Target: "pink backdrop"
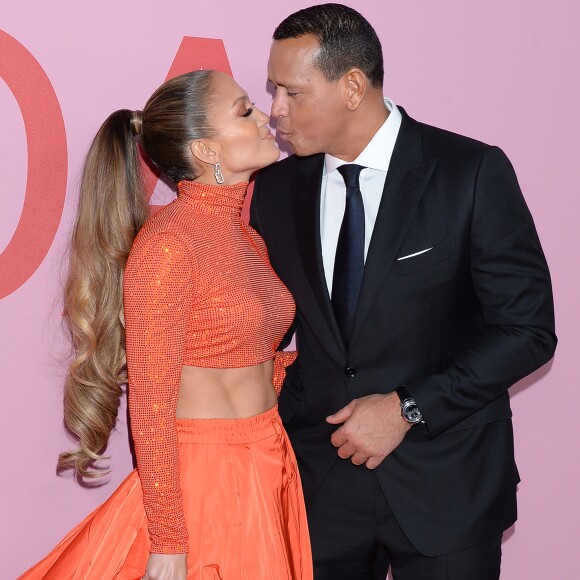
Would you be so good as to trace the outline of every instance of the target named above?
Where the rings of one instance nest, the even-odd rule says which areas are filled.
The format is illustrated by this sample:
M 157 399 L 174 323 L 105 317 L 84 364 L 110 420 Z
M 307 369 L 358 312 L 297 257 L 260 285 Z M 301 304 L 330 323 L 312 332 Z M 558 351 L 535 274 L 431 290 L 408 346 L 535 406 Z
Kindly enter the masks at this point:
M 74 213 L 79 169 L 87 146 L 103 119 L 116 108 L 141 108 L 149 94 L 166 78 L 184 37 L 222 38 L 234 76 L 263 110 L 269 110 L 270 98 L 266 90 L 266 65 L 271 33 L 282 17 L 311 3 L 304 1 L 271 2 L 222 0 L 207 2 L 176 0 L 167 3 L 103 1 L 89 4 L 62 0 L 22 2 L 4 1 L 0 23 L 0 169 L 2 184 L 0 203 L 0 355 L 2 394 L 0 432 L 3 472 L 0 482 L 0 577 L 11 579 L 47 552 L 63 534 L 107 496 L 131 469 L 124 408 L 109 447 L 112 472 L 106 485 L 92 490 L 78 486 L 69 475 L 55 475 L 56 454 L 71 444 L 62 427 L 62 382 L 67 345 L 61 324 L 60 295 L 64 252 Z M 386 0 L 348 0 L 374 24 L 383 43 L 386 65 L 385 92 L 417 119 L 500 145 L 512 160 L 538 228 L 553 276 L 559 345 L 555 361 L 512 389 L 517 456 L 523 481 L 519 489 L 520 520 L 506 535 L 502 579 L 575 579 L 580 515 L 578 485 L 579 396 L 577 363 L 580 316 L 578 305 L 578 257 L 574 239 L 580 208 L 580 124 L 577 110 L 580 9 L 577 0 L 489 0 L 479 3 L 456 0 L 393 2 Z M 195 61 L 195 55 L 185 51 L 180 66 Z M 163 190 L 155 192 L 154 203 L 163 203 Z

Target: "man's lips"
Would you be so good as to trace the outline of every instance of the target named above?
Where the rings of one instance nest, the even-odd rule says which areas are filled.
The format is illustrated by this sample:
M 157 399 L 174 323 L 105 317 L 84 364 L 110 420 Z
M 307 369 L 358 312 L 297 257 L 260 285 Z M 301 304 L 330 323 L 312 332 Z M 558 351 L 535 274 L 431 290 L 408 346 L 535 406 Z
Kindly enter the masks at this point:
M 286 141 L 287 140 L 288 140 L 291 135 L 291 133 L 284 131 L 280 129 L 277 129 L 276 133 L 279 138 Z

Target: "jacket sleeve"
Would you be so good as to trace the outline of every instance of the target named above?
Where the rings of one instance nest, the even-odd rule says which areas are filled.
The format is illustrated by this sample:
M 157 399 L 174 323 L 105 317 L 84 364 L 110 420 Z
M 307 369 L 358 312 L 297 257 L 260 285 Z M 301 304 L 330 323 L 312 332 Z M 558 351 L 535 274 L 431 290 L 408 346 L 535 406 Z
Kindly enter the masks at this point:
M 180 484 L 180 470 L 175 417 L 182 368 L 185 336 L 193 293 L 193 279 L 192 260 L 187 249 L 180 240 L 171 234 L 156 234 L 145 241 L 135 244 L 125 270 L 124 291 L 127 360 L 129 383 L 129 410 L 138 470 L 143 490 L 144 507 L 148 518 L 152 553 L 186 553 L 189 547 Z
M 422 413 L 431 437 L 437 436 L 506 392 L 509 387 L 547 362 L 553 355 L 556 345 L 552 292 L 549 272 L 533 221 L 520 190 L 512 165 L 501 150 L 493 147 L 482 156 L 475 183 L 471 227 L 471 274 L 474 290 L 482 307 L 484 326 L 477 339 L 455 358 L 434 372 L 421 377 L 406 385 Z

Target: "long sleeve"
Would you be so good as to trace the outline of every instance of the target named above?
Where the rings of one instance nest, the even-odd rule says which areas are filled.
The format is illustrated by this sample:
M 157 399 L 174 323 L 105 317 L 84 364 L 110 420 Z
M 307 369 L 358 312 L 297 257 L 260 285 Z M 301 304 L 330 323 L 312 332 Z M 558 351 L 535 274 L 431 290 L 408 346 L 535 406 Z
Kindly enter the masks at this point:
M 138 470 L 143 489 L 145 510 L 148 518 L 152 553 L 187 553 L 187 531 L 182 502 L 178 448 L 175 424 L 175 415 L 183 363 L 185 337 L 194 289 L 192 259 L 185 245 L 174 235 L 161 232 L 135 244 L 125 270 L 124 291 L 127 359 L 129 383 L 129 410 Z
M 526 205 L 510 162 L 500 149 L 492 147 L 482 159 L 475 186 L 471 233 L 471 270 L 474 289 L 481 304 L 485 325 L 476 341 L 437 371 L 408 383 L 407 387 L 421 409 L 432 437 L 436 436 L 503 394 L 514 383 L 546 363 L 553 355 L 557 341 L 554 331 L 554 317 L 552 293 L 549 273 L 532 218 Z

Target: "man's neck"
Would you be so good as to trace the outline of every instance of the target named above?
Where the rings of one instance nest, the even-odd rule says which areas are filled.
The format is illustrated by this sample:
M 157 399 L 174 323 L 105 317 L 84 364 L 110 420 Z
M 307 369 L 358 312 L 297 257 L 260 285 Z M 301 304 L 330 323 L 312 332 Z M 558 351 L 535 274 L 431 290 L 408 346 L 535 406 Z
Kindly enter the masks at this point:
M 359 107 L 353 114 L 343 138 L 333 151 L 327 151 L 331 155 L 346 162 L 351 162 L 355 160 L 366 147 L 377 132 L 389 117 L 390 112 L 381 97 L 380 102 L 373 102 L 372 105 L 365 107 Z

